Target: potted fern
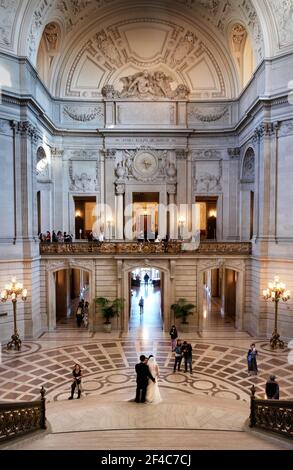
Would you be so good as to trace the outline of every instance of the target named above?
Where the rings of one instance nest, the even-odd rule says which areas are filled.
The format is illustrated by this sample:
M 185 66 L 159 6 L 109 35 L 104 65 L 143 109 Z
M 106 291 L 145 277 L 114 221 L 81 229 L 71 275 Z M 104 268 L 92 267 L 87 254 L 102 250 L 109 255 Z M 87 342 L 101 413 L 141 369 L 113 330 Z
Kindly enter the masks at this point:
M 182 325 L 188 325 L 187 317 L 190 315 L 193 315 L 193 311 L 192 311 L 195 307 L 195 305 L 191 303 L 187 303 L 189 302 L 184 298 L 179 298 L 177 302 L 171 305 L 171 309 L 174 313 L 174 317 L 182 319 L 181 324 Z
M 112 300 L 102 297 L 97 297 L 96 299 L 95 297 L 95 302 L 98 307 L 99 308 L 104 319 L 104 330 L 107 332 L 111 332 L 112 326 L 111 319 L 115 317 L 119 317 L 119 315 L 123 309 L 124 299 L 120 298 L 115 298 L 117 299 Z

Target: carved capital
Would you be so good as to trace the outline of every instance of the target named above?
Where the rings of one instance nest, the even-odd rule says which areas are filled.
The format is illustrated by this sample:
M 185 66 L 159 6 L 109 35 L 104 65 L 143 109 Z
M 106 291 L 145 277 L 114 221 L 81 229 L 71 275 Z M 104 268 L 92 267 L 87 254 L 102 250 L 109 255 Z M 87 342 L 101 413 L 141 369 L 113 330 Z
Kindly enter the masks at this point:
M 177 192 L 177 185 L 175 184 L 169 184 L 167 187 L 167 193 L 170 195 L 175 195 Z
M 55 147 L 51 149 L 51 157 L 54 158 L 62 158 L 64 154 L 64 150 L 60 148 Z
M 176 149 L 175 151 L 176 159 L 179 160 L 187 160 L 188 156 L 188 152 L 189 153 L 187 149 Z
M 116 149 L 105 149 L 105 156 L 108 160 L 109 159 L 115 160 L 116 158 Z
M 239 158 L 240 156 L 240 148 L 238 147 L 234 148 L 228 148 L 228 154 L 231 159 Z
M 121 183 L 116 183 L 115 185 L 116 195 L 123 195 L 125 192 L 125 184 Z

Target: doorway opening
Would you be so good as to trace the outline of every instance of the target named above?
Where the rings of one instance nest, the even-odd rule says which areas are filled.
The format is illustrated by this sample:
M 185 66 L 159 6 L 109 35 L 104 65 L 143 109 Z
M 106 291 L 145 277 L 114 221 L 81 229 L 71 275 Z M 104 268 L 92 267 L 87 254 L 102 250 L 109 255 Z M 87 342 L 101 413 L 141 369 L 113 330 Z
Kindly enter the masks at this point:
M 217 240 L 217 205 L 218 197 L 204 197 L 198 198 L 197 196 L 196 201 L 196 213 L 198 214 L 197 225 L 197 229 L 200 233 L 201 240 Z
M 149 192 L 145 193 L 135 192 L 133 195 L 133 220 L 134 222 L 133 231 L 137 239 L 148 240 L 155 240 L 158 234 L 158 215 L 159 197 L 159 193 Z
M 164 319 L 164 300 L 163 296 L 164 290 L 164 274 L 155 268 L 135 268 L 129 275 L 129 330 L 134 331 L 144 330 L 144 332 L 149 329 L 150 335 L 156 330 L 162 331 Z
M 54 273 L 55 287 L 56 317 L 56 325 L 59 327 L 77 327 L 77 322 L 76 313 L 80 301 L 89 302 L 89 272 L 79 269 L 63 269 Z M 87 315 L 88 311 L 83 308 L 83 315 Z M 85 322 L 81 324 L 84 326 Z
M 216 268 L 205 271 L 203 275 L 203 299 L 202 322 L 203 330 L 232 328 L 233 330 L 236 326 L 236 305 L 237 287 L 238 273 L 232 269 L 220 268 Z
M 95 209 L 96 207 L 96 197 L 86 197 L 78 196 L 74 197 L 75 215 L 75 239 L 89 239 L 96 221 Z

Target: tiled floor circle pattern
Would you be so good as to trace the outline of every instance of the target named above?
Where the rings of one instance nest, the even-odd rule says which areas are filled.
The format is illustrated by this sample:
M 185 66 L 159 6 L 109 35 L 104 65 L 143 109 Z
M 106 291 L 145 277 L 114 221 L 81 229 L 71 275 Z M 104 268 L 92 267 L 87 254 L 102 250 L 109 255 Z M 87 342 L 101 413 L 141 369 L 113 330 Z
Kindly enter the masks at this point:
M 278 377 L 282 399 L 293 397 L 293 366 L 288 364 L 287 355 L 283 351 L 279 354 L 271 353 L 267 348 L 267 343 L 263 341 L 256 342 L 259 352 L 259 376 L 248 378 L 246 368 L 246 348 L 219 344 L 215 341 L 205 340 L 190 340 L 193 347 L 193 374 L 184 371 L 173 373 L 174 358 L 171 352 L 169 339 L 139 340 L 97 340 L 93 337 L 81 340 L 74 345 L 66 345 L 68 338 L 62 343 L 62 335 L 58 333 L 58 347 L 52 347 L 54 334 L 48 333 L 43 339 L 33 342 L 25 342 L 20 353 L 7 352 L 3 348 L 2 363 L 0 367 L 0 401 L 30 401 L 38 398 L 41 385 L 46 388 L 48 400 L 68 399 L 71 381 L 71 370 L 74 363 L 79 362 L 82 366 L 84 374 L 83 395 L 102 395 L 120 393 L 124 391 L 132 395 L 135 389 L 135 374 L 134 367 L 141 353 L 154 354 L 160 367 L 160 387 L 195 395 L 202 394 L 248 401 L 250 387 L 254 382 L 258 396 L 263 397 L 263 388 L 269 374 L 273 373 Z

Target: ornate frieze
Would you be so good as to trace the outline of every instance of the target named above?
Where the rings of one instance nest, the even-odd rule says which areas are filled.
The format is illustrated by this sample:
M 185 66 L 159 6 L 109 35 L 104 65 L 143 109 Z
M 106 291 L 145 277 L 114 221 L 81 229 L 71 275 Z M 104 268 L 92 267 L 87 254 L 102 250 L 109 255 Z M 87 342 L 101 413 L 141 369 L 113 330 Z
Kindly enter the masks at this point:
M 101 93 L 108 99 L 112 97 L 127 98 L 153 99 L 157 98 L 182 99 L 187 99 L 190 91 L 185 84 L 178 85 L 174 90 L 171 88 L 171 84 L 174 80 L 163 72 L 159 71 L 152 72 L 146 71 L 139 72 L 135 74 L 119 78 L 123 85 L 121 92 L 116 91 L 113 86 L 104 86 Z
M 208 122 L 212 123 L 213 122 L 219 121 L 227 123 L 230 118 L 230 109 L 228 105 L 222 106 L 201 106 L 201 107 L 197 104 L 188 104 L 188 120 L 191 122 L 200 122 L 204 123 Z
M 89 122 L 95 120 L 100 120 L 104 118 L 104 110 L 103 105 L 93 107 L 89 107 L 85 108 L 84 107 L 72 106 L 67 105 L 63 107 L 63 115 L 70 118 L 71 120 L 81 122 Z
M 193 161 L 198 160 L 219 160 L 222 158 L 222 154 L 220 150 L 212 149 L 205 150 L 201 149 L 199 150 L 192 150 L 192 159 Z

